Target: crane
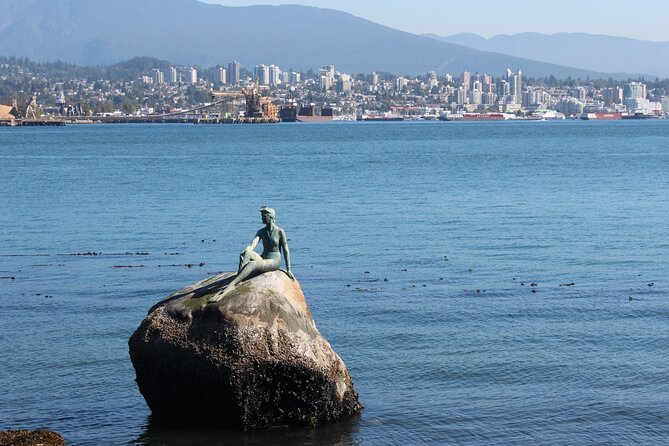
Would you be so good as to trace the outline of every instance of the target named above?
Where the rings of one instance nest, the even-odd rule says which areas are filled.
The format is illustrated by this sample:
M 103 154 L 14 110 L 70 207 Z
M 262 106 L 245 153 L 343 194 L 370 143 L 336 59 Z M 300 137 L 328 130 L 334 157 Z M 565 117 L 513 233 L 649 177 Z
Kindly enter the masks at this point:
M 244 97 L 246 102 L 246 118 L 258 118 L 277 119 L 277 108 L 275 104 L 273 104 L 271 98 L 261 96 L 257 77 L 254 84 L 254 85 L 249 89 L 244 88 L 239 92 L 228 92 L 210 91 L 210 93 L 213 101 L 218 97 Z

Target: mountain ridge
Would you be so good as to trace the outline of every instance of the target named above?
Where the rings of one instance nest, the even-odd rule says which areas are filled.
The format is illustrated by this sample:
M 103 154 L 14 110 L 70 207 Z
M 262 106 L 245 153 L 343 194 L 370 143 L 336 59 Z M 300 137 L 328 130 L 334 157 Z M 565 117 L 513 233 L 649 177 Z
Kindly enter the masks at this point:
M 586 70 L 609 72 L 618 72 L 629 71 L 655 77 L 669 78 L 669 41 L 661 42 L 598 34 L 580 33 L 567 33 L 545 34 L 530 32 L 510 34 L 501 34 L 488 38 L 472 33 L 463 33 L 447 36 L 442 36 L 435 34 L 423 34 L 423 36 L 449 43 L 459 44 L 483 51 L 488 51 L 515 56 L 521 56 L 544 62 L 570 66 Z
M 396 30 L 341 11 L 295 5 L 231 7 L 203 3 L 193 0 L 115 0 L 113 6 L 99 0 L 52 0 L 46 3 L 35 0 L 0 0 L 0 11 L 5 18 L 5 27 L 0 30 L 0 46 L 5 54 L 26 57 L 36 61 L 60 60 L 81 65 L 107 65 L 138 56 L 149 56 L 179 64 L 212 66 L 238 60 L 247 68 L 261 63 L 278 65 L 284 69 L 314 69 L 327 64 L 334 64 L 338 69 L 353 73 L 378 71 L 414 75 L 431 71 L 456 75 L 465 69 L 499 75 L 508 68 L 521 69 L 530 76 L 541 77 L 552 75 L 559 77 L 630 77 L 634 74 L 615 74 L 579 69 L 473 49 L 462 45 L 445 42 Z

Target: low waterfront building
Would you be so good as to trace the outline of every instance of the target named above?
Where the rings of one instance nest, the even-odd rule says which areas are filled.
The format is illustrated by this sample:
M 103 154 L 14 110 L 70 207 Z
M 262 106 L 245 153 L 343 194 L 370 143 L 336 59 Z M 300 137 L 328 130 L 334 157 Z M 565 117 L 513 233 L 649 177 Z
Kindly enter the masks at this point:
M 15 106 L 0 105 L 0 124 L 12 124 L 18 116 L 18 112 Z

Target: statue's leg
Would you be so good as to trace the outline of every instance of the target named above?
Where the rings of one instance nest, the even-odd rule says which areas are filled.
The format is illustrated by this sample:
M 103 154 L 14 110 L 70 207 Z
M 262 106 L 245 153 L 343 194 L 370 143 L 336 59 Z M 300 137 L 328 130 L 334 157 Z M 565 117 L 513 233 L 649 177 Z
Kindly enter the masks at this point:
M 240 259 L 238 267 L 238 275 L 243 268 L 245 266 L 251 261 L 259 261 L 263 258 L 256 252 L 248 248 L 240 254 Z
M 218 292 L 207 301 L 210 303 L 217 302 L 233 291 L 240 282 L 247 278 L 255 272 L 255 264 L 259 262 L 251 260 L 247 263 L 246 263 L 234 278 L 223 290 Z
M 264 259 L 261 256 L 254 252 L 256 254 L 258 261 L 254 255 L 247 263 L 246 263 L 234 278 L 224 289 L 213 296 L 207 301 L 210 303 L 217 302 L 232 292 L 239 283 L 252 276 L 266 272 L 277 270 L 280 264 L 277 261 Z

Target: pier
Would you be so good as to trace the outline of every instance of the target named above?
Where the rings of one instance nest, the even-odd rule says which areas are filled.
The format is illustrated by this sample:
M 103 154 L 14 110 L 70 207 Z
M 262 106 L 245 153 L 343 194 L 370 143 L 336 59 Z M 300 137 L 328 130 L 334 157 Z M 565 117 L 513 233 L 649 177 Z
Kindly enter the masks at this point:
M 73 124 L 131 124 L 207 124 L 211 125 L 216 124 L 269 124 L 281 122 L 278 119 L 253 117 L 249 118 L 243 117 L 236 118 L 202 117 L 167 117 L 163 116 L 153 117 L 149 116 L 135 117 L 90 117 L 86 116 L 74 117 L 65 117 L 58 116 L 38 119 L 18 119 L 6 123 L 7 126 L 63 126 Z

